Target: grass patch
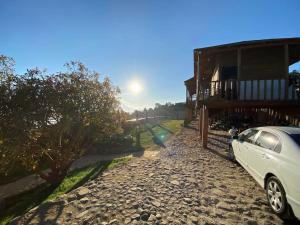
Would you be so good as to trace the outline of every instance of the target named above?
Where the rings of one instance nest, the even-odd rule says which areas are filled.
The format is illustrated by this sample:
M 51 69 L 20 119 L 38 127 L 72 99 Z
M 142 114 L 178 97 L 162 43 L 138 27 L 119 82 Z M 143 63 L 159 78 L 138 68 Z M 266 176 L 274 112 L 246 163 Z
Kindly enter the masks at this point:
M 131 160 L 131 157 L 124 157 L 120 158 L 117 158 L 112 160 L 109 164 L 107 168 L 110 169 L 115 168 L 117 166 L 123 165 L 127 163 Z
M 183 120 L 165 120 L 167 121 L 163 121 L 159 124 L 162 126 L 168 129 L 174 133 L 176 133 L 181 129 L 183 122 Z
M 125 164 L 132 159 L 129 157 L 122 158 L 118 158 L 108 162 L 104 162 L 98 163 L 85 167 L 81 169 L 75 170 L 68 174 L 60 184 L 58 187 L 54 188 L 47 184 L 44 184 L 34 190 L 24 193 L 13 198 L 8 200 L 6 208 L 0 214 L 0 225 L 4 225 L 9 224 L 12 219 L 18 216 L 23 214 L 32 208 L 44 202 L 55 199 L 60 196 L 73 190 L 82 185 L 88 181 L 94 179 L 106 169 L 111 169 L 119 165 Z
M 132 129 L 131 134 L 134 138 L 134 144 L 136 147 L 140 147 L 144 149 L 149 148 L 156 150 L 160 147 L 163 147 L 165 142 L 167 141 L 170 136 L 176 133 L 181 129 L 183 122 L 183 120 L 163 120 L 156 124 L 157 123 L 143 123 L 139 125 L 138 124 L 138 129 L 134 128 Z

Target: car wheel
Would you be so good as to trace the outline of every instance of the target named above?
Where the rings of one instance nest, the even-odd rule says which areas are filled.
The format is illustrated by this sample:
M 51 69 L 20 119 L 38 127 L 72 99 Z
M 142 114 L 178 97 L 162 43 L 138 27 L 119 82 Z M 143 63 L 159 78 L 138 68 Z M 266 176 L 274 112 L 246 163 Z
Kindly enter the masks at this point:
M 229 148 L 228 156 L 230 160 L 235 162 L 236 160 L 233 149 L 232 145 L 230 143 Z
M 273 176 L 267 180 L 266 190 L 267 198 L 267 199 L 270 206 L 273 212 L 279 216 L 284 219 L 290 219 L 291 217 L 290 213 L 289 206 L 286 199 L 286 194 L 284 189 L 281 183 L 277 177 Z

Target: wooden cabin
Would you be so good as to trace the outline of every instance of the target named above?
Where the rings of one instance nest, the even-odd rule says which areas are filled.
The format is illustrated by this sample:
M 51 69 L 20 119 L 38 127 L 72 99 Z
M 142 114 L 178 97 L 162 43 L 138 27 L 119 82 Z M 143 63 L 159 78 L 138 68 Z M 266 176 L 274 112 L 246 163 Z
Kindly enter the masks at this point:
M 219 118 L 244 117 L 251 115 L 258 122 L 262 125 L 277 125 L 284 120 L 293 125 L 299 126 L 300 120 L 300 106 L 299 83 L 299 77 L 291 77 L 289 70 L 290 66 L 300 61 L 300 38 L 286 38 L 281 39 L 257 40 L 233 43 L 203 48 L 194 49 L 194 76 L 190 79 L 185 81 L 185 85 L 187 90 L 187 111 L 186 122 L 190 121 L 193 115 L 197 115 L 199 122 L 199 131 L 203 146 L 207 146 L 208 124 Z

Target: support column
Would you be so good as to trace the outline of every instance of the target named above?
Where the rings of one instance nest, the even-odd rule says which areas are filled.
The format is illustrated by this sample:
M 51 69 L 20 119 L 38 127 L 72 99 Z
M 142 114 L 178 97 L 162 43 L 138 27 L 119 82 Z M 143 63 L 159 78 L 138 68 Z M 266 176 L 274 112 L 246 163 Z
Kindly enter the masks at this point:
M 285 45 L 284 46 L 284 55 L 285 71 L 285 99 L 288 99 L 288 89 L 289 85 L 288 84 L 289 78 L 288 80 L 289 74 L 289 49 L 287 44 Z
M 197 60 L 196 63 L 196 72 L 195 70 L 196 74 L 196 108 L 198 108 L 199 100 L 200 95 L 199 97 L 200 92 L 199 94 L 200 88 L 200 52 L 198 51 L 195 52 L 196 55 L 195 60 Z
M 191 99 L 187 86 L 186 88 L 186 101 L 185 112 L 185 116 L 184 125 L 187 126 L 190 122 L 192 118 L 191 119 L 192 111 L 191 113 L 192 109 L 189 107 L 191 107 L 190 103 L 191 105 L 190 99 Z
M 205 148 L 207 148 L 208 136 L 208 110 L 206 106 L 204 105 L 202 109 L 202 146 Z
M 203 108 L 200 108 L 199 113 L 199 136 L 202 141 L 202 121 L 203 119 L 202 116 L 203 118 L 202 114 L 203 116 L 202 109 Z
M 240 80 L 241 72 L 241 49 L 238 49 L 237 52 L 237 80 Z

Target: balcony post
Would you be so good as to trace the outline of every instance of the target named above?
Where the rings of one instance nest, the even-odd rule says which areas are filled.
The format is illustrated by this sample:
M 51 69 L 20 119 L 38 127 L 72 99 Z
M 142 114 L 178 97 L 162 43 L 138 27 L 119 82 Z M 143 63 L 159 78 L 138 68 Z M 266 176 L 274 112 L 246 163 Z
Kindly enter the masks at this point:
M 241 72 L 241 49 L 238 49 L 237 52 L 237 80 L 240 80 Z

